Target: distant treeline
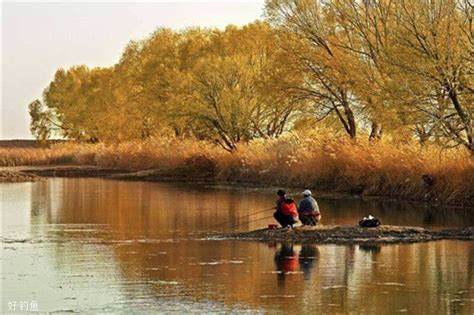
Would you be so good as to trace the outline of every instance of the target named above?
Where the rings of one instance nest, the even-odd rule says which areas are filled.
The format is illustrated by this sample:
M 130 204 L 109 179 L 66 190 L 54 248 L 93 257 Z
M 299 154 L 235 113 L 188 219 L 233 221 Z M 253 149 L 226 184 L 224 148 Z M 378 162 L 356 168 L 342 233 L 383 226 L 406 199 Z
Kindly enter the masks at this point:
M 474 107 L 474 6 L 469 0 L 342 0 L 325 1 L 308 0 L 268 0 L 265 5 L 265 21 L 258 21 L 242 27 L 229 26 L 224 30 L 194 28 L 178 31 L 160 28 L 144 40 L 129 42 L 118 63 L 111 67 L 91 69 L 84 65 L 58 70 L 54 79 L 44 91 L 43 98 L 30 103 L 31 131 L 39 140 L 58 135 L 69 139 L 94 142 L 117 142 L 161 136 L 213 141 L 229 151 L 235 150 L 240 144 L 258 138 L 275 138 L 289 130 L 307 130 L 320 125 L 329 139 L 340 133 L 352 139 L 367 137 L 375 141 L 383 136 L 394 142 L 436 143 L 445 147 L 461 146 L 474 153 L 473 117 Z

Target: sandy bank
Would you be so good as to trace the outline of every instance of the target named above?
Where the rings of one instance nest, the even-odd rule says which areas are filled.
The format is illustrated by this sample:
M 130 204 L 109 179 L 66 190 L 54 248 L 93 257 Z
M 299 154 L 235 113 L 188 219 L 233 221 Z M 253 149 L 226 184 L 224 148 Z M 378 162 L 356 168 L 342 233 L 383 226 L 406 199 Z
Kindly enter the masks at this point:
M 267 242 L 292 242 L 301 243 L 305 242 L 314 243 L 349 244 L 380 243 L 407 243 L 422 242 L 446 239 L 467 240 L 474 240 L 474 227 L 436 231 L 418 227 L 405 227 L 384 225 L 376 228 L 362 228 L 357 225 L 352 225 L 348 226 L 327 226 L 305 227 L 298 227 L 294 229 L 263 229 L 245 232 L 232 233 L 224 236 L 232 239 Z
M 65 165 L 63 166 L 30 166 L 8 167 L 1 168 L 0 171 L 10 171 L 19 173 L 27 175 L 32 175 L 44 177 L 106 177 L 113 174 L 124 173 L 125 171 L 121 170 L 111 169 L 85 165 L 86 166 L 74 165 Z
M 0 182 L 22 182 L 37 181 L 42 180 L 42 177 L 37 176 L 32 174 L 28 174 L 20 172 L 5 170 L 0 170 Z

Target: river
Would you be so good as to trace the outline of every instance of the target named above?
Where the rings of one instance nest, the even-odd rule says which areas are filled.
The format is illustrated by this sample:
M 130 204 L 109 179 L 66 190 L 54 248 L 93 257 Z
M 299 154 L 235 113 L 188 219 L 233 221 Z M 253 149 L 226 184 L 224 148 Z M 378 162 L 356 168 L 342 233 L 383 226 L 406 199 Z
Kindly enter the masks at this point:
M 211 236 L 219 231 L 250 230 L 272 224 L 271 211 L 239 219 L 243 216 L 271 207 L 274 202 L 274 192 L 270 190 L 168 183 L 134 182 L 101 179 L 71 178 L 51 178 L 41 182 L 0 184 L 2 203 L 2 312 L 21 312 L 36 310 L 43 312 L 133 313 L 175 312 L 326 313 L 455 313 L 474 314 L 474 241 L 441 241 L 413 244 L 396 244 L 379 246 L 290 244 L 270 244 L 216 239 Z M 435 229 L 473 225 L 473 210 L 435 210 L 423 205 L 348 198 L 317 197 L 323 217 L 322 224 L 353 224 L 368 213 L 377 216 L 386 224 L 423 226 Z M 233 221 L 226 225 L 215 226 L 226 221 Z

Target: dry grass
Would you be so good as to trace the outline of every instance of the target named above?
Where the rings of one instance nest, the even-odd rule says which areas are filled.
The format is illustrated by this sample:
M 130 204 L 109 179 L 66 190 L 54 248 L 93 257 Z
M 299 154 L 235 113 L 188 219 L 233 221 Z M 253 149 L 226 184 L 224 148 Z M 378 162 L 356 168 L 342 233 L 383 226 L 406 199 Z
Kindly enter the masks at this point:
M 294 133 L 274 140 L 259 140 L 240 146 L 237 152 L 230 154 L 209 143 L 186 140 L 168 139 L 155 139 L 111 145 L 76 144 L 72 143 L 58 144 L 50 148 L 0 149 L 0 164 L 4 166 L 23 165 L 47 165 L 62 164 L 93 165 L 133 171 L 152 169 L 165 176 L 188 177 L 203 177 L 236 182 L 247 182 L 287 187 L 306 187 L 318 190 L 360 193 L 367 195 L 387 196 L 412 200 L 429 200 L 433 202 L 461 205 L 474 205 L 474 159 L 462 150 L 452 150 L 441 153 L 439 148 L 405 144 L 396 146 L 383 142 L 371 143 L 361 140 L 356 143 L 342 139 L 329 140 L 321 138 L 318 134 L 307 134 L 303 135 Z M 423 184 L 422 175 L 429 175 L 434 179 L 433 186 Z
M 40 165 L 54 165 L 77 164 L 81 164 L 85 163 L 89 164 L 93 163 L 96 152 L 98 152 L 99 146 L 87 144 L 66 143 L 54 145 L 49 148 L 19 147 L 21 148 L 0 148 L 0 166 Z
M 222 170 L 232 170 L 231 174 L 219 174 L 229 176 L 245 181 L 269 183 L 282 186 L 309 187 L 319 190 L 349 192 L 385 196 L 415 200 L 425 200 L 453 204 L 465 204 L 474 202 L 474 160 L 463 150 L 440 153 L 439 147 L 425 147 L 422 151 L 418 145 L 404 145 L 396 147 L 383 142 L 371 143 L 360 140 L 356 144 L 345 140 L 324 141 L 314 137 L 300 137 L 294 134 L 273 141 L 255 142 L 245 147 L 232 159 L 224 161 L 226 165 L 218 168 Z M 432 187 L 423 183 L 422 175 L 428 175 L 434 179 Z

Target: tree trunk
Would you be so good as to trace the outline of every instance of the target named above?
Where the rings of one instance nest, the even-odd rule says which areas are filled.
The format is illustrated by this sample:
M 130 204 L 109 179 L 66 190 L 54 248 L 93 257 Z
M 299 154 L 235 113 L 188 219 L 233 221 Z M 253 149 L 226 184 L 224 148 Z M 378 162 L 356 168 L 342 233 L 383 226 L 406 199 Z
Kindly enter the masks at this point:
M 334 102 L 332 102 L 334 110 L 344 127 L 344 128 L 349 135 L 351 139 L 356 139 L 356 123 L 354 115 L 352 110 L 347 99 L 346 93 L 343 91 L 340 92 L 341 97 L 339 100 L 340 103 L 344 109 L 344 113 L 343 113 L 338 109 L 338 105 Z
M 459 142 L 462 143 L 464 142 L 466 147 L 472 152 L 474 151 L 474 138 L 472 130 L 472 123 L 470 115 L 466 112 L 464 108 L 460 103 L 455 89 L 448 83 L 446 83 L 446 87 L 448 90 L 448 94 L 451 101 L 463 124 L 466 135 L 466 141 L 463 141 L 463 139 L 459 139 Z M 459 135 L 455 134 L 455 136 L 459 138 Z
M 211 120 L 212 125 L 213 125 L 217 132 L 219 136 L 219 139 L 216 139 L 216 142 L 227 151 L 231 152 L 237 149 L 236 144 L 239 141 L 234 141 L 231 136 L 227 134 L 225 130 L 222 127 L 217 120 Z
M 344 102 L 344 111 L 345 115 L 347 118 L 348 132 L 351 138 L 352 139 L 356 139 L 356 124 L 353 112 L 347 102 Z
M 369 136 L 369 141 L 380 140 L 382 137 L 382 127 L 377 122 L 373 121 L 372 124 L 371 128 L 371 132 Z
M 474 142 L 469 143 L 471 144 L 466 145 L 466 147 L 469 151 L 472 157 L 474 157 Z

